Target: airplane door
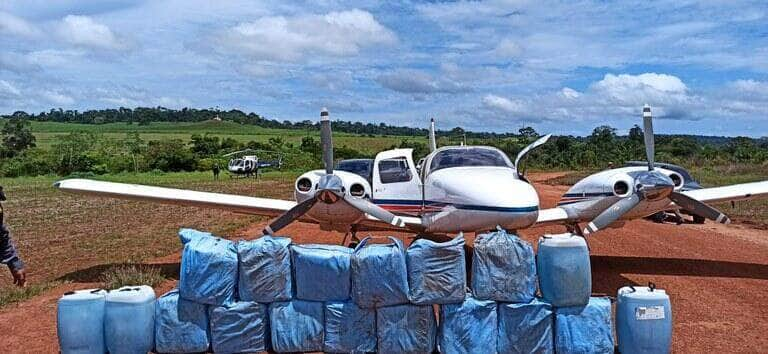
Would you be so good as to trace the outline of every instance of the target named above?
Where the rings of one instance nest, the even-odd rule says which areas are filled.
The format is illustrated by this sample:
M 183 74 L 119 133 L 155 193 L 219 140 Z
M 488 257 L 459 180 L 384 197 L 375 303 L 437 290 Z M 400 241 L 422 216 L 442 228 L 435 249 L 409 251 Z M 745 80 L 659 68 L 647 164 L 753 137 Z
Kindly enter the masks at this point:
M 397 149 L 379 153 L 376 157 L 373 168 L 373 199 L 375 203 L 388 206 L 390 210 L 419 213 L 423 203 L 421 181 L 412 158 L 412 149 Z

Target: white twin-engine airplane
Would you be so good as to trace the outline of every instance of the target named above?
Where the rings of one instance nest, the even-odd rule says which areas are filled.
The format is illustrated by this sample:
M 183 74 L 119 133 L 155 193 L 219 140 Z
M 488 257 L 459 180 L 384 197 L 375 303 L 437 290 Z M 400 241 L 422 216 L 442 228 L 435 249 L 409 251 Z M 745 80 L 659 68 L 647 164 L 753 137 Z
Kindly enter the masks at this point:
M 413 162 L 412 149 L 397 149 L 379 152 L 368 167 L 350 172 L 334 168 L 332 136 L 328 110 L 321 111 L 321 139 L 325 169 L 310 171 L 298 177 L 294 186 L 295 201 L 262 198 L 80 179 L 61 180 L 54 185 L 62 191 L 160 203 L 221 209 L 235 212 L 276 217 L 264 230 L 265 235 L 275 233 L 294 221 L 317 223 L 321 228 L 354 234 L 358 231 L 375 230 L 408 231 L 425 235 L 434 235 L 491 230 L 499 226 L 512 231 L 545 224 L 563 224 L 571 231 L 587 235 L 608 227 L 622 226 L 623 221 L 647 216 L 662 211 L 684 209 L 693 214 L 726 224 L 730 220 L 723 214 L 705 203 L 768 197 L 768 181 L 686 191 L 680 191 L 685 181 L 677 172 L 654 167 L 654 142 L 650 108 L 646 105 L 643 110 L 645 142 L 649 167 L 627 167 L 608 170 L 588 176 L 573 186 L 555 208 L 540 209 L 538 193 L 517 169 L 526 154 L 549 139 L 550 135 L 540 138 L 519 153 L 513 164 L 501 150 L 486 146 L 449 146 L 437 148 L 433 120 L 430 127 L 429 141 L 431 152 L 417 164 Z M 580 230 L 579 223 L 586 223 L 586 229 Z

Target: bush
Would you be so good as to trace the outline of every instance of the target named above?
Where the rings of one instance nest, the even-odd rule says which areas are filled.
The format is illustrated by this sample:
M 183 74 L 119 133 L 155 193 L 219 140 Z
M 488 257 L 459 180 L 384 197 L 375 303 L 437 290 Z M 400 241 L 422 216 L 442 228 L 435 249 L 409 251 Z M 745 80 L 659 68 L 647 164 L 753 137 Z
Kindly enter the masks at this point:
M 105 289 L 116 289 L 125 286 L 148 285 L 153 287 L 163 282 L 165 278 L 157 267 L 149 265 L 129 265 L 125 264 L 112 267 L 103 273 L 100 278 L 103 284 Z

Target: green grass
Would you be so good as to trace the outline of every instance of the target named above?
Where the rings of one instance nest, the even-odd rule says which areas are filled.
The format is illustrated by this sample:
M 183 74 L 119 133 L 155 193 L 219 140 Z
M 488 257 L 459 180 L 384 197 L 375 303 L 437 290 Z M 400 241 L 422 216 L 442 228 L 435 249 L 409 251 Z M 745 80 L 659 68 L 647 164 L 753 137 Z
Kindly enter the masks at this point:
M 295 146 L 299 145 L 304 137 L 311 136 L 319 140 L 319 130 L 270 129 L 251 125 L 243 125 L 232 122 L 217 122 L 207 121 L 191 123 L 156 122 L 143 126 L 125 123 L 93 124 L 62 123 L 54 122 L 31 122 L 31 129 L 36 138 L 36 142 L 39 147 L 48 148 L 55 144 L 57 137 L 74 132 L 86 132 L 97 133 L 108 139 L 124 139 L 127 132 L 138 132 L 142 138 L 147 141 L 173 139 L 188 141 L 193 134 L 207 134 L 223 138 L 231 138 L 241 143 L 252 141 L 268 143 L 269 139 L 279 137 L 287 143 L 291 143 Z M 334 132 L 334 143 L 338 146 L 346 146 L 365 153 L 370 154 L 386 149 L 397 144 L 404 139 L 421 139 L 419 137 L 382 136 L 372 137 L 363 135 L 339 132 Z
M 30 284 L 23 288 L 16 287 L 0 288 L 0 308 L 5 307 L 9 305 L 27 300 L 61 284 L 63 282 L 57 281 L 50 281 L 52 282 L 47 282 L 35 284 Z
M 166 280 L 159 268 L 149 265 L 125 264 L 110 267 L 100 277 L 103 284 L 103 288 L 111 290 L 126 286 L 148 285 L 153 287 L 161 283 Z

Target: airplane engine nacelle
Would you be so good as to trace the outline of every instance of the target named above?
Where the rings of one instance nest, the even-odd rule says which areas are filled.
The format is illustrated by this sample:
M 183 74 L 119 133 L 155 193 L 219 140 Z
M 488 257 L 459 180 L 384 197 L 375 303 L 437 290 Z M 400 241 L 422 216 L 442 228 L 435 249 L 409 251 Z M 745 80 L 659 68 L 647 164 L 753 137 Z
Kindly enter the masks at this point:
M 661 172 L 667 175 L 672 181 L 674 185 L 674 190 L 677 191 L 681 189 L 684 186 L 685 182 L 684 178 L 678 173 L 673 171 L 665 170 L 661 170 Z
M 634 190 L 634 179 L 628 175 L 624 174 L 613 176 L 610 180 L 610 189 L 613 194 L 618 197 L 626 197 L 632 194 Z
M 343 171 L 334 171 L 334 174 L 338 176 L 342 181 L 344 193 L 353 197 L 368 198 L 372 195 L 371 187 L 367 180 L 356 174 Z M 314 170 L 303 174 L 296 179 L 294 187 L 295 198 L 299 203 L 314 196 L 316 192 L 320 178 L 325 175 L 325 170 Z

